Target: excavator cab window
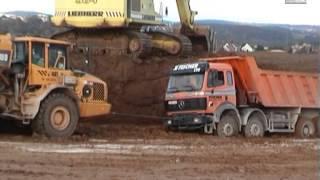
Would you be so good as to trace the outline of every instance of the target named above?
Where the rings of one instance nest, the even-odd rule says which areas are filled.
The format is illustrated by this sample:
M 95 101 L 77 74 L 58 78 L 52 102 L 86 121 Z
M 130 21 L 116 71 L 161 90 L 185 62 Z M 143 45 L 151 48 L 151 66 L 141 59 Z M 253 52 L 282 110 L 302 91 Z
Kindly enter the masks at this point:
M 62 45 L 50 45 L 49 50 L 49 57 L 48 64 L 49 68 L 59 69 L 64 70 L 66 69 L 67 62 L 66 53 L 66 47 Z
M 45 44 L 43 43 L 32 43 L 32 64 L 33 64 L 43 67 L 45 66 L 45 57 L 44 59 Z

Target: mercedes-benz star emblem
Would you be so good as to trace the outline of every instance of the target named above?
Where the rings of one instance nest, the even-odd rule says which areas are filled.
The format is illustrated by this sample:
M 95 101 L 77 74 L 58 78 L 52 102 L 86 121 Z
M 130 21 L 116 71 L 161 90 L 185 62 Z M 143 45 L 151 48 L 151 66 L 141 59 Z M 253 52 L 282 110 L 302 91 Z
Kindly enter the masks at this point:
M 183 101 L 179 101 L 178 104 L 178 108 L 181 110 L 183 110 L 185 106 L 185 102 Z

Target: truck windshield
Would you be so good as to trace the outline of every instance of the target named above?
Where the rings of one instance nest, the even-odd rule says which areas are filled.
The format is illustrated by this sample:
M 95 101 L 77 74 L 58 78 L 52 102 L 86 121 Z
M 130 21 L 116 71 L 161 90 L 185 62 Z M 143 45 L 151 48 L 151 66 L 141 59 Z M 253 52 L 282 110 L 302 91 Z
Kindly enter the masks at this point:
M 27 48 L 25 43 L 23 42 L 16 42 L 14 48 L 14 61 L 17 62 L 26 62 L 27 56 L 28 58 L 27 53 Z
M 171 93 L 175 92 L 192 91 L 197 91 L 201 90 L 203 84 L 204 78 L 204 74 L 189 74 L 187 75 L 174 75 L 170 77 L 168 88 L 167 92 Z

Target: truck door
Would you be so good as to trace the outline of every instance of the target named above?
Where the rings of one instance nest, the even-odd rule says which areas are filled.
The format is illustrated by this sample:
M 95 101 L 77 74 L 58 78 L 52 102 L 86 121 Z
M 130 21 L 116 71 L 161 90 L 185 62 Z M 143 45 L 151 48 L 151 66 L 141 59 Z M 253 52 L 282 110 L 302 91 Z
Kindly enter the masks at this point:
M 41 85 L 45 83 L 47 74 L 46 70 L 45 51 L 45 43 L 36 42 L 32 42 L 30 52 L 31 50 L 31 60 L 28 62 L 32 65 L 29 66 L 31 67 L 29 73 L 29 85 Z
M 212 111 L 213 111 L 223 103 L 227 101 L 233 103 L 234 103 L 235 99 L 235 95 L 234 82 L 232 71 L 224 70 L 210 70 L 208 73 L 208 81 L 207 86 L 209 94 L 210 94 L 209 99 L 209 103 Z
M 48 74 L 50 78 L 50 83 L 58 84 L 63 82 L 62 81 L 60 78 L 64 76 L 66 72 L 67 66 L 67 48 L 65 45 L 55 44 L 52 44 L 48 45 Z

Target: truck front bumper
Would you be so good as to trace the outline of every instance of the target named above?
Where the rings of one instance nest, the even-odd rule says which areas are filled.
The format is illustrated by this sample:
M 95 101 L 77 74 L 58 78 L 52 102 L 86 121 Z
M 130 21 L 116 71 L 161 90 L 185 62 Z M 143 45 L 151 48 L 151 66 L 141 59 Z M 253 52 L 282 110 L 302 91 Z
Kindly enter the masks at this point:
M 194 115 L 182 115 L 180 116 L 176 116 L 169 119 L 165 122 L 166 127 L 170 128 L 168 129 L 186 130 L 195 130 L 203 128 L 205 125 L 210 124 L 213 122 L 212 118 L 208 117 L 210 116 Z
M 111 111 L 111 104 L 104 102 L 106 103 L 80 103 L 80 116 L 81 118 L 85 118 L 99 116 L 106 115 L 110 113 Z

